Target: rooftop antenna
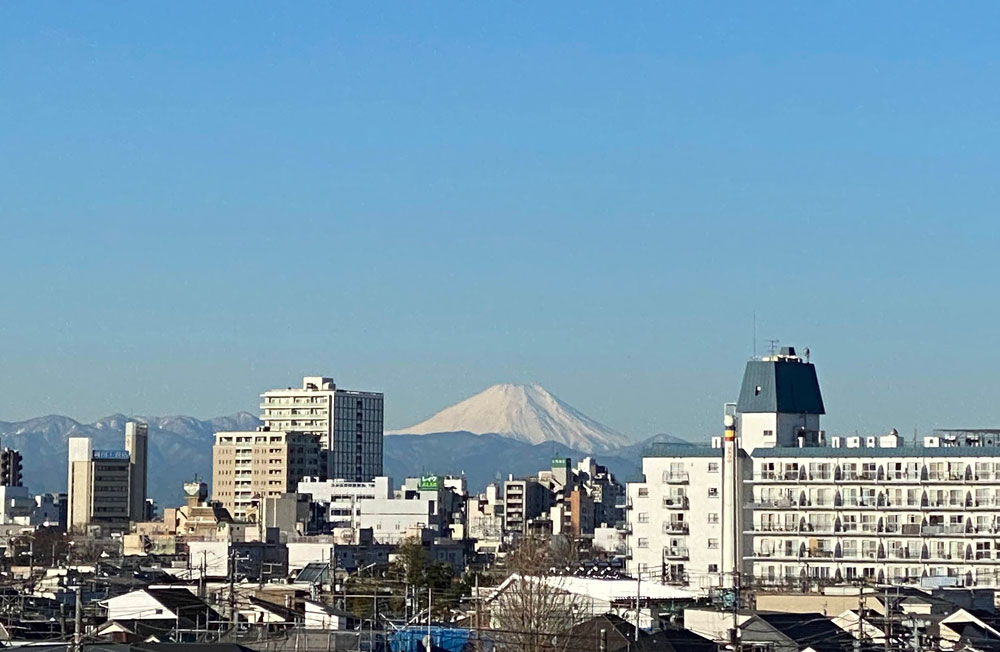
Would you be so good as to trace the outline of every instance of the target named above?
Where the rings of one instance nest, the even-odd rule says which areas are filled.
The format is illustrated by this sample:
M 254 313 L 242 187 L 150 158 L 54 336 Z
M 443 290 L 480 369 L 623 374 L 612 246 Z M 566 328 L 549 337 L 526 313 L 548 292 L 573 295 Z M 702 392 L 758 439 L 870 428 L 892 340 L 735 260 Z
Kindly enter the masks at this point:
M 756 311 L 753 311 L 753 343 L 752 347 L 753 351 L 753 358 L 756 359 L 757 357 L 757 353 L 756 342 L 757 338 L 756 319 Z
M 809 363 L 810 359 L 810 348 L 806 346 L 805 350 L 805 354 L 806 362 Z
M 771 356 L 775 356 L 778 346 L 780 340 L 776 338 L 768 340 L 769 344 L 769 353 Z

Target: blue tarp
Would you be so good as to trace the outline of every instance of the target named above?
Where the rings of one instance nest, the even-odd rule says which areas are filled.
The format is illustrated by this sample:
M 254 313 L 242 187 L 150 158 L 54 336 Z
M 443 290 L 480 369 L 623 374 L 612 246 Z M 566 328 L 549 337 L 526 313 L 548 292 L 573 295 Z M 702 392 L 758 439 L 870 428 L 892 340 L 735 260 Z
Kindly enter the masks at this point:
M 390 646 L 391 652 L 472 652 L 474 645 L 475 632 L 469 629 L 438 627 L 430 627 L 431 647 L 430 651 L 426 649 L 426 641 L 429 629 L 425 626 L 410 626 L 395 632 L 390 639 Z M 492 649 L 492 641 L 480 634 L 480 647 L 487 652 Z

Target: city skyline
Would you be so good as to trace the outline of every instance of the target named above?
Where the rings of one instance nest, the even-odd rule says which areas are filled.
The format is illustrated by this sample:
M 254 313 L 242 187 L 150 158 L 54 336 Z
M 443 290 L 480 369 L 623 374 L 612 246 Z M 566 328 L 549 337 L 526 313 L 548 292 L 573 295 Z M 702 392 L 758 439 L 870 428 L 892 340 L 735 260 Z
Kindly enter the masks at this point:
M 754 313 L 760 353 L 769 338 L 813 351 L 829 406 L 828 429 L 867 432 L 997 425 L 1000 345 L 990 262 L 996 247 L 997 90 L 993 81 L 995 5 L 976 3 L 946 9 L 919 3 L 903 14 L 890 7 L 735 7 L 714 14 L 689 5 L 641 6 L 631 13 L 597 5 L 511 9 L 467 7 L 440 14 L 415 10 L 311 6 L 296 12 L 199 7 L 198 19 L 164 8 L 2 7 L 0 45 L 6 63 L 0 191 L 5 240 L 0 421 L 56 413 L 87 421 L 112 413 L 218 415 L 255 410 L 251 397 L 314 373 L 386 394 L 385 427 L 402 428 L 496 383 L 538 383 L 597 420 L 638 439 L 660 432 L 696 439 L 719 430 L 722 403 L 735 399 L 742 362 L 751 356 Z

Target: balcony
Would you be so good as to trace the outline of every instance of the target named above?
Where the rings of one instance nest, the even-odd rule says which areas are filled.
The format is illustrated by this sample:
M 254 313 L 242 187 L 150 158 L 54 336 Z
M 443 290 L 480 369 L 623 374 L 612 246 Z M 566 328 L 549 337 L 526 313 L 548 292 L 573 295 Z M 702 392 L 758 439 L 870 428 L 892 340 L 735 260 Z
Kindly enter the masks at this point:
M 748 506 L 753 508 L 774 509 L 792 509 L 798 507 L 798 501 L 786 498 L 784 499 L 758 500 L 750 503 Z
M 663 498 L 663 507 L 669 509 L 688 509 L 689 505 L 689 499 L 685 496 L 668 496 Z
M 664 484 L 685 484 L 689 482 L 689 475 L 687 472 L 679 471 L 668 471 L 663 473 L 662 480 Z
M 689 533 L 689 525 L 685 522 L 665 522 L 662 526 L 662 532 L 665 534 L 683 534 L 685 535 Z
M 686 559 L 689 557 L 688 548 L 684 546 L 672 546 L 663 548 L 663 558 L 672 560 L 677 559 Z
M 929 525 L 920 528 L 920 535 L 925 536 L 956 535 L 965 534 L 966 530 L 964 525 Z

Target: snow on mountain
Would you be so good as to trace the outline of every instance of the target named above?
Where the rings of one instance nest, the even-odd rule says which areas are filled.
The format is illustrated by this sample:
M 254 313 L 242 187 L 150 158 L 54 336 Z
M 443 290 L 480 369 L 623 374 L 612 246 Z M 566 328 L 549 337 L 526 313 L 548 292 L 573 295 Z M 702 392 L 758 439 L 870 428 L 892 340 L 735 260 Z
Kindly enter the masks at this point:
M 182 499 L 182 483 L 195 477 L 211 478 L 212 447 L 217 430 L 252 430 L 260 424 L 257 416 L 243 412 L 234 415 L 202 420 L 187 416 L 137 416 L 133 419 L 149 424 L 149 468 L 148 493 L 162 506 L 177 505 Z M 75 435 L 92 437 L 95 448 L 123 449 L 125 424 L 133 418 L 116 414 L 85 424 L 65 416 L 51 415 L 18 422 L 0 422 L 0 445 L 21 450 L 24 457 L 24 481 L 34 492 L 65 491 L 67 478 L 67 460 L 68 438 Z
M 413 426 L 385 433 L 390 435 L 466 432 L 477 434 L 495 434 L 534 444 L 545 442 L 559 442 L 573 449 L 589 452 L 610 449 L 632 443 L 624 435 L 588 417 L 538 385 L 498 384 L 439 412 L 427 420 Z

